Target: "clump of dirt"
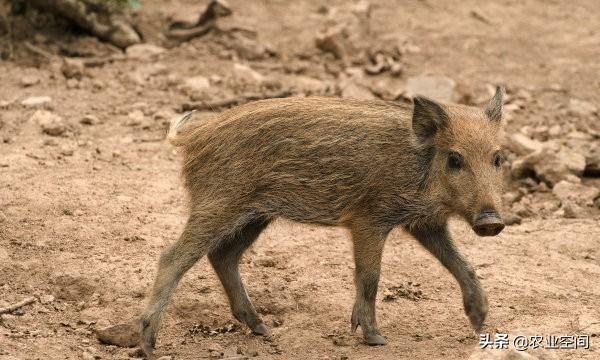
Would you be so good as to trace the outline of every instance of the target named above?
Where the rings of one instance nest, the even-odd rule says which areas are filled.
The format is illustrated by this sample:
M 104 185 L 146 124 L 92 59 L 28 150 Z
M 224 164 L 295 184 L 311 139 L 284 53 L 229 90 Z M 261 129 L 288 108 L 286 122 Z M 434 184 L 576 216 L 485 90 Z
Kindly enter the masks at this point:
M 386 292 L 383 298 L 383 301 L 394 301 L 402 298 L 414 301 L 417 301 L 428 298 L 423 292 L 420 287 L 422 285 L 418 283 L 413 283 L 409 281 L 405 284 L 401 284 L 396 286 L 392 286 L 388 287 Z

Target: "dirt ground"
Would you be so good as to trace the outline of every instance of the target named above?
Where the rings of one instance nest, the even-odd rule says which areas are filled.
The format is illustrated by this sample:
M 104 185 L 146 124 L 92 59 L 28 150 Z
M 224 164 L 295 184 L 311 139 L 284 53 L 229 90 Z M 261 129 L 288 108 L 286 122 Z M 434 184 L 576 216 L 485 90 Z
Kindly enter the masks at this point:
M 86 67 L 83 74 L 67 79 L 60 69 L 60 43 L 98 53 L 115 51 L 90 37 L 63 29 L 38 27 L 22 34 L 15 34 L 14 55 L 0 64 L 0 308 L 34 296 L 36 302 L 0 319 L 0 359 L 125 359 L 138 356 L 134 350 L 99 344 L 93 330 L 128 321 L 139 314 L 154 276 L 159 253 L 178 237 L 186 217 L 186 199 L 179 176 L 179 155 L 164 140 L 167 123 L 183 104 L 195 100 L 218 99 L 241 93 L 246 89 L 230 79 L 233 63 L 245 63 L 267 78 L 267 86 L 280 87 L 316 79 L 319 85 L 338 82 L 340 61 L 324 55 L 315 47 L 314 36 L 325 25 L 327 8 L 348 8 L 351 2 L 331 1 L 325 8 L 320 1 L 229 1 L 234 13 L 224 23 L 255 30 L 260 41 L 268 45 L 267 55 L 238 57 L 229 37 L 215 33 L 172 47 L 152 58 L 128 58 L 96 67 Z M 478 349 L 478 339 L 464 314 L 459 287 L 448 272 L 414 240 L 399 230 L 393 232 L 386 245 L 377 305 L 379 325 L 390 344 L 381 348 L 365 346 L 359 333 L 350 335 L 350 317 L 354 294 L 351 243 L 342 229 L 305 226 L 281 220 L 270 226 L 243 258 L 242 272 L 249 294 L 273 333 L 269 338 L 255 337 L 233 319 L 219 282 L 206 259 L 201 260 L 183 279 L 163 321 L 155 354 L 180 359 L 244 356 L 269 359 L 466 359 Z M 455 100 L 475 103 L 488 96 L 489 84 L 504 84 L 511 95 L 525 89 L 532 97 L 508 119 L 508 133 L 523 128 L 555 125 L 576 128 L 580 125 L 564 111 L 572 97 L 600 105 L 600 62 L 598 58 L 600 8 L 595 0 L 557 1 L 525 0 L 440 2 L 427 0 L 394 2 L 372 1 L 370 43 L 381 43 L 396 35 L 408 50 L 401 56 L 402 74 L 396 78 L 387 73 L 364 78 L 369 87 L 395 93 L 404 88 L 409 77 L 426 73 L 446 75 L 456 81 Z M 479 238 L 459 220 L 451 224 L 456 243 L 473 264 L 489 297 L 489 315 L 484 332 L 533 335 L 590 335 L 591 349 L 547 350 L 537 357 L 551 359 L 598 359 L 600 326 L 600 211 L 591 208 L 582 216 L 567 218 L 534 210 L 519 225 L 511 226 L 495 238 Z M 138 15 L 144 29 L 160 28 L 167 15 L 188 17 L 204 8 L 206 1 L 144 1 Z M 42 108 L 61 118 L 62 127 L 51 137 L 31 116 Z M 204 76 L 211 82 L 202 96 L 185 89 L 185 78 Z M 35 107 L 20 104 L 29 96 L 51 96 L 51 102 Z M 50 60 L 27 51 L 25 40 L 54 55 Z M 598 189 L 599 179 L 583 178 L 583 182 Z M 399 287 L 404 290 L 397 298 L 387 296 Z M 158 36 L 147 40 L 163 46 Z M 590 127 L 600 129 L 598 116 Z M 546 199 L 542 193 L 532 201 Z

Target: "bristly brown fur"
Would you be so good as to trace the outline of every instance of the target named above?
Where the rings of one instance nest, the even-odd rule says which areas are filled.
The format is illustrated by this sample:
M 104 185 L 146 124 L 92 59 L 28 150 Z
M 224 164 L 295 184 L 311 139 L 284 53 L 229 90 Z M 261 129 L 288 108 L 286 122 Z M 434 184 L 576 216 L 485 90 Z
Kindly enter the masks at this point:
M 292 98 L 257 101 L 224 112 L 206 121 L 188 123 L 184 132 L 177 128 L 179 121 L 174 122 L 169 139 L 183 149 L 183 177 L 190 196 L 190 217 L 180 240 L 162 254 L 152 296 L 142 318 L 142 345 L 147 354 L 151 354 L 162 313 L 180 278 L 198 259 L 207 254 L 225 289 L 234 315 L 259 335 L 267 331 L 247 296 L 237 266 L 240 256 L 272 219 L 280 217 L 305 223 L 348 227 L 352 235 L 355 255 L 357 296 L 352 318 L 352 330 L 360 324 L 368 344 L 385 344 L 385 339 L 378 333 L 375 317 L 375 300 L 383 245 L 390 230 L 401 225 L 429 250 L 454 276 L 462 288 L 465 310 L 475 328 L 481 327 L 487 310 L 486 298 L 472 269 L 456 249 L 446 229 L 447 218 L 453 214 L 459 215 L 472 225 L 481 220 L 483 214 L 497 216 L 501 178 L 497 158 L 502 134 L 500 121 L 491 121 L 499 118 L 503 94 L 497 93 L 488 111 L 459 105 L 442 104 L 420 97 L 414 108 L 381 101 L 364 101 L 330 98 Z M 459 171 L 449 167 L 449 156 L 460 157 L 462 166 Z

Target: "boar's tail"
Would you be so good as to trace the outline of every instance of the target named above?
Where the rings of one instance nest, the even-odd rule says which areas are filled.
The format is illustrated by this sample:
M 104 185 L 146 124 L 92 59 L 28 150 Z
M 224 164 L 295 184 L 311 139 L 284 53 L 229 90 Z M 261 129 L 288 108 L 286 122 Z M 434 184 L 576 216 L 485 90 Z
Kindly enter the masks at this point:
M 183 134 L 185 128 L 189 128 L 187 125 L 192 117 L 195 110 L 186 113 L 179 117 L 177 117 L 172 120 L 171 121 L 167 137 L 168 142 L 174 146 L 181 146 L 185 144 L 187 138 Z

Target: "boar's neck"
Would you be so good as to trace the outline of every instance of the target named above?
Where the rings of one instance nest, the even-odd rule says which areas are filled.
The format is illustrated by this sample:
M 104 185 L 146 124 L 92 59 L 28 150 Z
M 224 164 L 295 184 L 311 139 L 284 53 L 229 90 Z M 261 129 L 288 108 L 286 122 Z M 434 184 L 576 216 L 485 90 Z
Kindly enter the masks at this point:
M 430 224 L 435 223 L 442 224 L 446 222 L 449 215 L 436 191 L 436 174 L 432 172 L 432 164 L 435 154 L 435 147 L 427 145 L 414 145 L 412 151 L 408 152 L 409 157 L 404 157 L 402 161 L 396 162 L 396 166 L 393 172 L 391 181 L 395 184 L 392 191 L 381 195 L 379 199 L 381 203 L 385 222 L 395 226 L 400 225 L 410 227 L 414 227 L 424 223 Z

